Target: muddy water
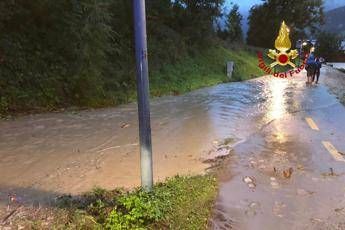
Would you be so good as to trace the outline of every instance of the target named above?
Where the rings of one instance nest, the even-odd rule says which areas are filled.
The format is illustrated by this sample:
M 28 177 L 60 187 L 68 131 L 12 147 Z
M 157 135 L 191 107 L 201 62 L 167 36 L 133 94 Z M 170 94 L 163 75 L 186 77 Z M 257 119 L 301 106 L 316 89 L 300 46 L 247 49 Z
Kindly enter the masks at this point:
M 132 187 L 140 184 L 140 177 L 137 129 L 137 112 L 136 103 L 115 108 L 76 112 L 54 113 L 21 117 L 10 121 L 0 121 L 0 202 L 6 202 L 8 194 L 14 193 L 23 200 L 37 199 L 42 200 L 63 193 L 77 194 L 92 189 L 95 185 L 109 189 L 117 187 Z M 212 150 L 222 140 L 226 138 L 234 144 L 242 141 L 261 126 L 254 118 L 262 115 L 269 105 L 272 92 L 265 78 L 259 80 L 240 83 L 225 84 L 203 89 L 177 97 L 171 96 L 153 99 L 151 104 L 154 162 L 154 175 L 156 181 L 178 174 L 196 174 L 204 171 L 208 166 L 202 162 L 206 159 L 216 157 Z
M 211 225 L 211 229 L 345 229 L 345 162 L 335 160 L 322 144 L 323 141 L 329 141 L 336 147 L 339 152 L 345 153 L 345 120 L 345 109 L 328 90 L 323 84 L 309 88 L 305 86 L 303 75 L 291 81 L 283 80 L 270 82 L 267 86 L 274 86 L 266 93 L 273 96 L 265 105 L 267 110 L 260 116 L 256 117 L 258 123 L 264 123 L 260 130 L 251 134 L 245 141 L 234 147 L 231 158 L 231 162 L 223 172 L 219 196 L 217 200 Z M 312 130 L 305 121 L 306 116 L 312 118 L 320 130 Z M 322 77 L 326 78 L 333 70 L 322 71 Z

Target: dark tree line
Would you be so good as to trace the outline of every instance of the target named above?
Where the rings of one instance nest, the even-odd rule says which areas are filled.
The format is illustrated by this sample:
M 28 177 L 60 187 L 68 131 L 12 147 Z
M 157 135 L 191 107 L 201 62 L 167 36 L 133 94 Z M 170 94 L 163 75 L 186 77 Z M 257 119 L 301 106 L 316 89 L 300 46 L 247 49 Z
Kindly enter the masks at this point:
M 343 39 L 341 35 L 322 31 L 324 32 L 320 32 L 317 36 L 317 42 L 315 52 L 317 56 L 322 56 L 327 61 L 338 61 L 342 62 L 345 60 L 345 56 L 343 51 L 341 51 L 341 43 Z
M 323 0 L 263 0 L 262 4 L 253 6 L 250 11 L 250 14 L 248 18 L 249 30 L 247 36 L 247 43 L 251 45 L 268 48 L 272 46 L 277 35 L 282 21 L 284 20 L 290 28 L 291 33 L 290 34 L 293 41 L 295 41 L 299 38 L 306 38 L 307 33 L 314 34 L 315 35 L 324 19 L 323 10 Z

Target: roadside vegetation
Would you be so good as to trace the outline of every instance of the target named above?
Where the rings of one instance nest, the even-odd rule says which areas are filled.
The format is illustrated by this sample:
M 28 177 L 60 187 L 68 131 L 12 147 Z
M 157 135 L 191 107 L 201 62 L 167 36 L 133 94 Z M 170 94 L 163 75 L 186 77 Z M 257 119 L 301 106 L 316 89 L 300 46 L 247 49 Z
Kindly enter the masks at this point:
M 21 226 L 27 229 L 108 229 L 112 230 L 127 229 L 206 229 L 211 212 L 213 204 L 217 194 L 217 181 L 213 175 L 205 175 L 204 176 L 184 177 L 179 176 L 169 179 L 165 182 L 156 184 L 152 192 L 148 192 L 138 189 L 128 192 L 121 190 L 108 191 L 101 189 L 95 189 L 91 192 L 78 197 L 64 196 L 60 197 L 57 201 L 57 207 L 49 211 L 44 209 L 33 212 L 25 218 L 16 219 L 11 221 L 11 225 Z
M 0 114 L 11 114 L 49 111 L 61 108 L 76 107 L 84 108 L 110 106 L 130 102 L 136 98 L 134 48 L 132 10 L 132 1 L 105 0 L 59 1 L 38 0 L 33 2 L 24 0 L 0 1 Z M 219 0 L 193 1 L 147 0 L 147 23 L 150 76 L 153 97 L 168 94 L 177 94 L 201 87 L 228 81 L 225 76 L 225 63 L 232 57 L 238 58 L 239 63 L 234 62 L 238 67 L 236 80 L 246 79 L 256 71 L 247 71 L 248 61 L 244 61 L 251 53 L 242 51 L 235 55 L 234 50 L 226 50 L 221 47 L 235 41 L 240 44 L 243 36 L 240 25 L 241 20 L 237 6 L 231 13 L 225 27 L 214 26 L 224 15 L 223 8 L 224 0 Z M 236 26 L 236 31 L 230 30 L 229 26 Z
M 241 47 L 236 50 L 226 48 L 222 46 L 218 46 L 206 50 L 194 57 L 187 57 L 177 64 L 164 66 L 160 71 L 154 72 L 151 76 L 151 94 L 154 96 L 159 96 L 169 94 L 179 94 L 203 87 L 231 81 L 240 81 L 249 79 L 263 74 L 257 66 L 257 60 L 255 50 L 253 49 Z M 231 79 L 228 79 L 226 75 L 226 62 L 231 60 L 235 62 L 234 72 Z

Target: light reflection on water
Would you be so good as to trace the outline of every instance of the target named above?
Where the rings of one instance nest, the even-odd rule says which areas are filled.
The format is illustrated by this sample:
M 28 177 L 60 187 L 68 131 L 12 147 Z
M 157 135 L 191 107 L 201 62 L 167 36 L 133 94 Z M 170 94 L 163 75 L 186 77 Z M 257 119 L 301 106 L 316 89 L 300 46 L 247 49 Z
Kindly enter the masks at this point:
M 268 109 L 267 116 L 267 120 L 273 120 L 277 119 L 282 118 L 287 111 L 286 108 L 285 98 L 283 94 L 288 85 L 288 81 L 283 79 L 276 79 L 272 78 L 272 80 L 268 82 L 268 86 L 271 92 L 271 97 Z

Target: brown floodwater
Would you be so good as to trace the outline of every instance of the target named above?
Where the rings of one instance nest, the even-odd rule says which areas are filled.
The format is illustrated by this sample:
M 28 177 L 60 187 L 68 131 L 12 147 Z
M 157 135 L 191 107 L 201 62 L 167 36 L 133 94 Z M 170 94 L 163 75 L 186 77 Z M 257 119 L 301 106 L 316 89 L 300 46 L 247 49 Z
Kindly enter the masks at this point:
M 275 87 L 270 90 L 273 96 L 268 102 L 267 112 L 258 118 L 259 123 L 263 120 L 269 121 L 259 130 L 248 137 L 245 141 L 234 147 L 229 164 L 222 173 L 220 190 L 210 225 L 212 229 L 317 229 L 345 229 L 345 161 L 343 153 L 345 152 L 345 109 L 321 82 L 319 86 L 306 87 L 303 76 L 290 80 L 271 81 L 268 85 Z M 324 146 L 323 142 L 330 142 L 337 150 L 338 157 L 334 157 Z M 318 130 L 312 130 L 305 118 L 311 118 L 317 126 Z M 326 78 L 335 70 L 322 71 L 321 77 Z

